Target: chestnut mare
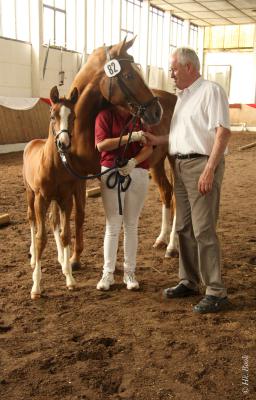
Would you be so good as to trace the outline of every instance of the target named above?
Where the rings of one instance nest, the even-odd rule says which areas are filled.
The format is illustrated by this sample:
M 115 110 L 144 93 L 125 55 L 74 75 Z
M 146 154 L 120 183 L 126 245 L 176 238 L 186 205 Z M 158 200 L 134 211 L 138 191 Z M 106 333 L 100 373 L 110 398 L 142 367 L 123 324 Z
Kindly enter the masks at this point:
M 120 43 L 107 48 L 103 47 L 97 49 L 89 56 L 87 61 L 75 77 L 70 89 L 70 94 L 75 87 L 79 90 L 79 98 L 75 108 L 76 118 L 74 127 L 71 156 L 69 160 L 73 170 L 82 175 L 100 173 L 99 155 L 94 142 L 94 127 L 96 115 L 110 102 L 115 105 L 120 105 L 130 110 L 132 114 L 142 118 L 143 122 L 148 125 L 154 125 L 154 134 L 168 134 L 173 111 L 176 100 L 176 96 L 160 90 L 150 90 L 146 85 L 139 70 L 133 63 L 133 57 L 126 52 L 133 44 L 135 38 L 126 43 L 126 39 Z M 159 188 L 164 207 L 164 214 L 166 221 L 162 223 L 163 227 L 156 244 L 168 241 L 167 236 L 170 232 L 170 207 L 172 196 L 172 186 L 166 176 L 164 168 L 164 161 L 167 155 L 167 146 L 157 146 L 151 158 L 153 168 L 151 173 Z M 75 217 L 76 234 L 75 235 L 74 252 L 71 258 L 72 268 L 80 268 L 80 256 L 83 249 L 83 228 L 85 201 L 84 192 L 75 191 L 74 198 L 76 212 Z M 114 77 L 107 76 L 103 67 L 113 59 L 119 61 L 121 69 Z M 157 102 L 155 96 L 160 97 Z M 164 111 L 163 118 L 161 119 L 163 109 Z M 113 63 L 113 69 L 117 68 Z
M 45 220 L 46 211 L 51 201 L 54 200 L 51 215 L 58 252 L 58 260 L 62 266 L 62 270 L 66 277 L 66 283 L 69 289 L 73 288 L 75 283 L 72 273 L 72 266 L 80 263 L 80 255 L 83 249 L 83 228 L 85 201 L 85 181 L 78 179 L 78 176 L 85 178 L 88 174 L 96 174 L 100 172 L 99 156 L 94 143 L 94 123 L 96 115 L 106 104 L 106 99 L 113 104 L 129 108 L 137 117 L 142 118 L 149 125 L 158 123 L 162 115 L 162 109 L 158 100 L 144 82 L 139 70 L 133 64 L 133 57 L 127 54 L 127 49 L 133 44 L 133 40 L 129 42 L 124 41 L 110 48 L 103 47 L 94 51 L 85 65 L 77 75 L 70 90 L 69 99 L 59 98 L 57 88 L 52 89 L 50 96 L 53 104 L 52 115 L 55 121 L 50 123 L 48 140 L 34 140 L 27 145 L 24 152 L 24 179 L 27 191 L 28 205 L 28 214 L 31 226 L 31 264 L 34 268 L 31 295 L 32 299 L 40 297 L 41 261 L 41 256 L 46 243 Z M 75 234 L 74 253 L 70 260 L 70 216 L 72 209 L 72 197 L 74 197 L 75 209 Z M 60 160 L 64 157 L 70 170 L 75 171 L 74 175 L 64 167 Z M 59 232 L 59 208 L 61 215 L 62 224 L 61 236 Z M 37 233 L 35 237 L 35 221 L 37 228 Z
M 75 77 L 70 89 L 70 94 L 76 86 L 79 92 L 79 99 L 75 107 L 76 119 L 74 129 L 74 141 L 76 157 L 70 160 L 73 168 L 81 174 L 94 174 L 100 172 L 99 155 L 94 142 L 94 127 L 96 115 L 110 102 L 115 105 L 120 105 L 130 110 L 132 114 L 142 118 L 143 122 L 148 125 L 154 125 L 153 129 L 155 134 L 169 134 L 170 124 L 176 100 L 176 96 L 167 92 L 159 90 L 149 90 L 140 74 L 139 70 L 133 63 L 133 57 L 127 54 L 127 50 L 133 45 L 135 38 L 127 42 L 125 38 L 121 43 L 106 48 L 102 47 L 97 49 L 89 56 L 87 61 Z M 158 187 L 163 205 L 162 210 L 162 226 L 160 234 L 156 240 L 154 247 L 168 244 L 169 240 L 173 192 L 172 177 L 170 182 L 167 177 L 164 166 L 166 157 L 168 157 L 168 146 L 157 146 L 150 159 L 152 176 Z M 80 256 L 83 249 L 83 227 L 85 203 L 84 192 L 77 191 L 74 196 L 74 200 L 76 209 L 75 218 L 76 231 L 73 255 L 71 259 L 72 268 L 80 268 Z M 119 61 L 121 69 L 114 77 L 108 77 L 104 71 L 104 65 L 114 59 Z M 171 240 L 167 248 L 166 257 L 171 256 L 175 250 L 174 237 L 174 228 L 170 235 Z M 153 100 L 157 99 L 153 95 L 158 97 L 159 102 Z M 113 69 L 117 68 L 113 65 Z

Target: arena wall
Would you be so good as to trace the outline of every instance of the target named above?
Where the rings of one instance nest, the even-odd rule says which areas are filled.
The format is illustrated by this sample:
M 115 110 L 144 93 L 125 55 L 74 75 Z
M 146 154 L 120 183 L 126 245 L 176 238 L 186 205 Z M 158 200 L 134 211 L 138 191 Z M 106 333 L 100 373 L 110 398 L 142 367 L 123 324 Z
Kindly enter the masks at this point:
M 27 142 L 35 138 L 44 138 L 48 136 L 49 122 L 49 105 L 40 99 L 33 108 L 26 110 L 17 110 L 11 109 L 0 105 L 0 145 L 13 144 L 18 143 L 22 143 Z
M 240 125 L 242 126 L 244 130 L 251 127 L 256 127 L 256 104 L 249 105 L 247 104 L 232 104 L 234 105 L 230 105 L 230 119 L 231 125 Z

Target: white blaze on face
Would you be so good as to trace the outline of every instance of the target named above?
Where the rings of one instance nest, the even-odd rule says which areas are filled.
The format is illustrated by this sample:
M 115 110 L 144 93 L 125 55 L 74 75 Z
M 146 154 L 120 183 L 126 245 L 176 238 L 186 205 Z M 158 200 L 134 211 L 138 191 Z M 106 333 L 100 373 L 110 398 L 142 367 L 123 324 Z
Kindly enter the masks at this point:
M 62 105 L 60 109 L 60 114 L 59 112 L 60 118 L 60 131 L 63 130 L 68 130 L 68 118 L 71 112 L 71 110 L 67 107 L 63 105 Z M 59 136 L 59 141 L 65 145 L 67 147 L 69 146 L 70 142 L 68 132 L 62 132 Z

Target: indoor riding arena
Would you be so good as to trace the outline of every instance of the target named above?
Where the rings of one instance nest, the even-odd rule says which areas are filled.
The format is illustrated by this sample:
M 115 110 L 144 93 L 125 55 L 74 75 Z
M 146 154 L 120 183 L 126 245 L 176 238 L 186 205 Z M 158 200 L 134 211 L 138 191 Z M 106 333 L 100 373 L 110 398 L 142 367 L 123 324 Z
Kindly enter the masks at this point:
M 256 0 L 1 0 L 0 5 L 0 327 L 0 400 L 248 400 L 256 398 L 256 73 Z M 211 81 L 224 95 L 231 133 L 225 154 L 225 171 L 221 188 L 217 232 L 221 253 L 221 277 L 227 292 L 227 305 L 217 312 L 196 312 L 196 307 L 207 294 L 202 274 L 198 292 L 193 295 L 167 297 L 164 290 L 178 285 L 180 260 L 186 257 L 177 233 L 175 202 L 178 222 L 180 208 L 172 186 L 178 183 L 172 169 L 179 162 L 194 162 L 191 158 L 179 160 L 170 143 L 180 112 L 189 114 L 193 123 L 197 119 L 197 107 L 180 109 L 185 94 L 194 92 L 184 82 L 193 67 L 192 61 L 175 60 L 179 47 L 189 47 L 198 56 L 200 67 L 196 80 Z M 119 237 L 114 277 L 108 288 L 100 285 L 107 242 L 104 238 L 106 226 L 105 195 L 100 179 L 101 147 L 95 145 L 98 115 L 115 109 L 124 111 L 141 127 L 128 131 L 120 131 L 120 135 L 106 139 L 121 144 L 140 146 L 141 155 L 145 148 L 151 148 L 148 190 L 138 223 L 138 246 L 136 260 L 136 287 L 131 288 L 123 281 L 126 226 L 126 203 L 120 203 L 123 225 Z M 127 195 L 132 186 L 124 188 L 120 179 L 116 199 Z M 230 132 L 221 122 L 214 129 L 214 144 L 220 132 Z M 166 142 L 151 144 L 146 128 L 156 138 L 167 138 Z M 129 156 L 128 165 L 112 169 L 118 180 L 131 161 Z M 133 170 L 124 176 L 124 183 L 129 175 L 133 186 Z M 221 106 L 216 102 L 212 114 L 217 114 Z M 210 103 L 202 106 L 203 119 Z M 213 152 L 207 155 L 208 164 L 212 159 Z M 170 233 L 175 239 L 170 249 Z M 113 118 L 110 130 L 114 132 Z M 109 245 L 113 246 L 113 234 Z

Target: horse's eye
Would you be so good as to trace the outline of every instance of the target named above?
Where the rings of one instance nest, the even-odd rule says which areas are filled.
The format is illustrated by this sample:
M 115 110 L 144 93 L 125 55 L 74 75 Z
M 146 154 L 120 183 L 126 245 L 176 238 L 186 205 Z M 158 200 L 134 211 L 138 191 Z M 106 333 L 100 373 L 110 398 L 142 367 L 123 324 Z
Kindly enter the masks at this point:
M 55 115 L 53 114 L 51 114 L 50 117 L 51 120 L 55 120 Z
M 124 72 L 123 77 L 124 79 L 129 80 L 133 79 L 133 74 L 131 72 L 127 73 L 129 72 L 125 73 Z

